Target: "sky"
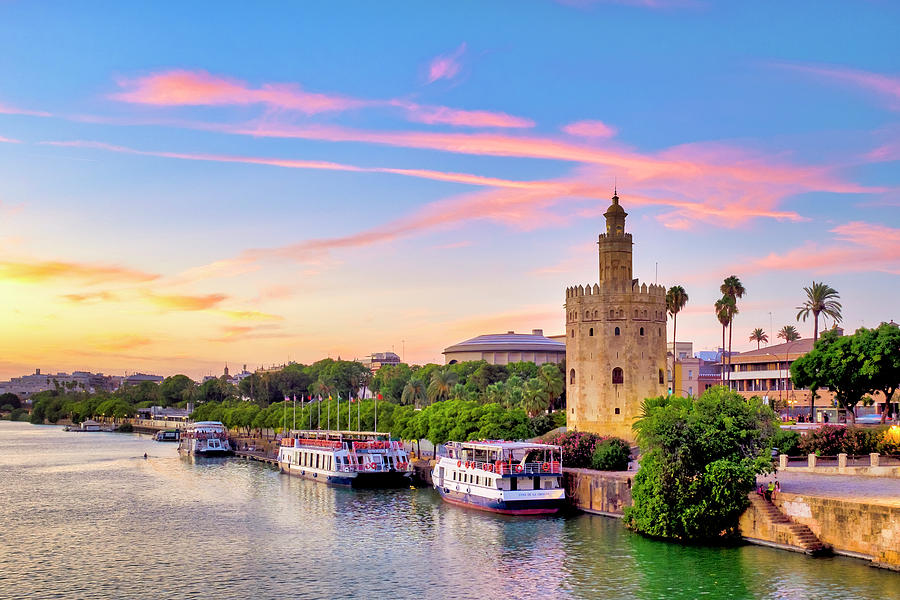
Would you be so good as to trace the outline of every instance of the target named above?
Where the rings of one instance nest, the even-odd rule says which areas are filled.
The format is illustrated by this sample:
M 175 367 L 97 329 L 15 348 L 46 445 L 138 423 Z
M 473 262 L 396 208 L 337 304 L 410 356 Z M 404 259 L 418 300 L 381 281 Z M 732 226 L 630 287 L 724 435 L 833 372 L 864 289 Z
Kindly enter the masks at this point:
M 201 375 L 326 357 L 350 359 L 392 349 L 409 363 L 442 362 L 442 348 L 477 335 L 509 331 L 563 334 L 565 287 L 598 281 L 596 242 L 614 185 L 629 216 L 625 228 L 634 235 L 634 276 L 645 282 L 683 286 L 691 299 L 678 318 L 678 341 L 693 341 L 695 351 L 717 348 L 722 332 L 712 310 L 722 278 L 735 273 L 747 287 L 734 325 L 734 349 L 750 349 L 749 333 L 793 324 L 808 338 L 813 324 L 795 320 L 805 285 L 822 280 L 839 291 L 847 330 L 900 318 L 900 3 L 885 0 L 739 3 L 696 0 L 592 0 L 425 3 L 59 2 L 0 0 L 0 379 L 27 373 L 79 370 Z

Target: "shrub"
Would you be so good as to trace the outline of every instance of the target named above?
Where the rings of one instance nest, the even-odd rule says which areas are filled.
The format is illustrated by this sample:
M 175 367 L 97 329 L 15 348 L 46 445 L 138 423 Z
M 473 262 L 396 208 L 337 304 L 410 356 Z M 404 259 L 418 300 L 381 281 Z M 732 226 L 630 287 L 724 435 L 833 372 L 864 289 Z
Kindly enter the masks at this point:
M 843 452 L 852 455 L 863 455 L 878 451 L 878 448 L 881 435 L 881 431 L 875 429 L 859 428 L 853 427 L 847 429 L 844 437 Z
M 877 452 L 888 455 L 900 455 L 900 430 L 889 428 L 883 432 L 878 441 Z
M 591 468 L 594 454 L 596 447 L 604 438 L 595 434 L 576 431 L 572 431 L 551 436 L 546 443 L 557 445 L 562 448 L 562 458 L 564 466 L 578 468 Z
M 597 445 L 592 458 L 592 468 L 596 470 L 607 471 L 624 471 L 628 469 L 628 465 L 631 459 L 631 452 L 630 447 L 623 439 L 612 437 L 604 440 Z
M 131 423 L 124 423 L 120 425 L 119 425 L 116 431 L 124 433 L 130 433 L 134 431 L 133 427 Z
M 530 420 L 530 426 L 535 435 L 539 436 L 543 435 L 557 427 L 552 416 L 548 414 L 542 414 L 535 417 Z
M 802 437 L 798 445 L 802 454 L 815 454 L 827 456 L 834 456 L 843 451 L 844 443 L 847 427 L 838 425 L 823 425 L 817 429 L 810 431 Z
M 772 447 L 777 448 L 780 454 L 785 454 L 791 456 L 795 456 L 800 453 L 799 448 L 800 436 L 798 432 L 790 430 L 785 430 L 778 428 L 775 433 L 772 439 Z

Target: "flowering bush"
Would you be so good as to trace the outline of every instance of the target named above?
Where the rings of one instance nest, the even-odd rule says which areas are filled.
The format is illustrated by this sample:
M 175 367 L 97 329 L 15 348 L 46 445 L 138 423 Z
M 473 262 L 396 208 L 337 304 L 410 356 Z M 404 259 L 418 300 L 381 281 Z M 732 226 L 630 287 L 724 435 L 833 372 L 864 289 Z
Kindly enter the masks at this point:
M 882 454 L 900 456 L 900 429 L 892 427 L 883 432 L 878 441 L 877 451 Z
M 811 431 L 800 439 L 798 447 L 801 454 L 815 454 L 823 456 L 834 456 L 840 453 L 859 456 L 875 452 L 880 452 L 886 454 L 894 454 L 900 452 L 900 435 L 896 441 L 891 435 L 890 430 L 834 425 L 824 425 Z
M 562 458 L 564 466 L 578 468 L 593 468 L 593 458 L 598 447 L 607 441 L 617 440 L 617 444 L 627 446 L 625 442 L 617 438 L 602 436 L 590 433 L 575 431 L 553 435 L 546 439 L 546 443 L 560 446 L 562 450 Z

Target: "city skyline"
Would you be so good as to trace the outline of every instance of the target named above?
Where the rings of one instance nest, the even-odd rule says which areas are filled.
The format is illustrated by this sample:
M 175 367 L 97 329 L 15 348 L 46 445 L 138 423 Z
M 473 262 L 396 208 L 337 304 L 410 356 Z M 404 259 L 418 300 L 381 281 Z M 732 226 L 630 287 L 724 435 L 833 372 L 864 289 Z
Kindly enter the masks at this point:
M 735 321 L 734 350 L 756 348 L 747 338 L 756 326 L 774 334 L 785 323 L 812 337 L 812 323 L 794 318 L 809 283 L 823 280 L 840 292 L 846 330 L 900 319 L 895 300 L 900 281 L 900 143 L 900 48 L 893 30 L 900 8 L 885 2 L 844 4 L 795 3 L 772 12 L 702 1 L 581 1 L 516 4 L 461 3 L 438 10 L 373 7 L 273 6 L 265 11 L 235 4 L 179 8 L 87 5 L 76 10 L 43 3 L 0 3 L 0 189 L 0 380 L 41 370 L 214 374 L 229 365 L 307 363 L 329 356 L 350 359 L 392 349 L 411 363 L 442 362 L 442 348 L 480 334 L 543 329 L 548 336 L 565 332 L 565 287 L 597 283 L 596 242 L 615 186 L 635 241 L 634 276 L 644 282 L 684 286 L 691 299 L 678 317 L 679 341 L 693 341 L 697 351 L 721 346 L 721 328 L 712 311 L 722 278 L 736 273 L 748 288 Z

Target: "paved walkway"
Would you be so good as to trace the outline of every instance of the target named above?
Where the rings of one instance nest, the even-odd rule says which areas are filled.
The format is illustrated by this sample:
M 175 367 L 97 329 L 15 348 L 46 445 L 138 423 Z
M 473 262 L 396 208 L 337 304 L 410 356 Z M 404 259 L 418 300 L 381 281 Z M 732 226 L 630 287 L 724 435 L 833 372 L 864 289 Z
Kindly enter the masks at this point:
M 887 506 L 900 507 L 900 479 L 887 477 L 872 477 L 848 475 L 822 475 L 807 473 L 791 473 L 782 471 L 776 475 L 783 492 L 869 503 Z M 773 476 L 759 479 L 768 482 Z

